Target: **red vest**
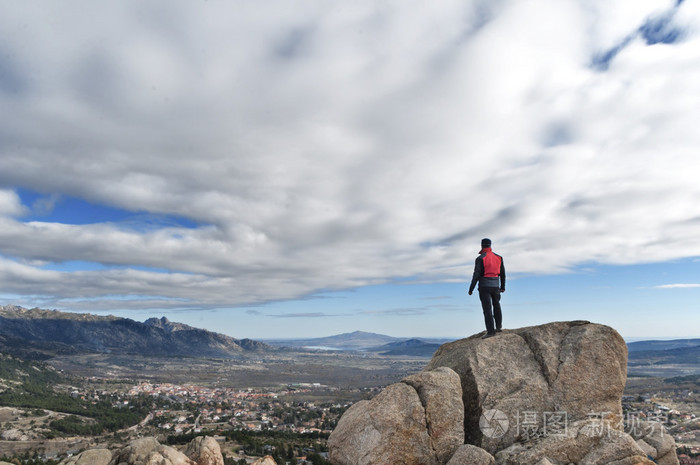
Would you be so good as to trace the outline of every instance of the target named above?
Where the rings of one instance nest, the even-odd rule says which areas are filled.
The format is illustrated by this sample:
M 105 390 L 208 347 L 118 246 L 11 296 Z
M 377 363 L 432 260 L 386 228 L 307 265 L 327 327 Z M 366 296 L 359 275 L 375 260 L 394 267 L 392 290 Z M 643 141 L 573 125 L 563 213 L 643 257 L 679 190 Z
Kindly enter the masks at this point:
M 501 258 L 492 252 L 492 248 L 485 248 L 480 252 L 484 254 L 483 260 L 484 268 L 484 277 L 498 277 L 500 274 L 501 262 Z

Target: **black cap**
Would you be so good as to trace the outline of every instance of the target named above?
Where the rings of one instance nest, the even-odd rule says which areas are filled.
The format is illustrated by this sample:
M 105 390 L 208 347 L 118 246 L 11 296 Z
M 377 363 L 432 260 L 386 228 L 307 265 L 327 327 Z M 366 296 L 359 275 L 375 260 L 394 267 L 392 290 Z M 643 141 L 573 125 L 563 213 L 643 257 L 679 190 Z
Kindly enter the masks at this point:
M 481 247 L 484 248 L 491 247 L 491 240 L 487 238 L 485 238 L 481 240 Z

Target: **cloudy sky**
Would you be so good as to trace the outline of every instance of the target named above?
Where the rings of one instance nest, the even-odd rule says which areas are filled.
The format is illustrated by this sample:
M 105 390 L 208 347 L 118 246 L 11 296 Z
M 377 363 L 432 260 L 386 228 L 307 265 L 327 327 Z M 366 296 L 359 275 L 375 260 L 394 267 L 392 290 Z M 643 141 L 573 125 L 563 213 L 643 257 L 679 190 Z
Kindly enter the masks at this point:
M 142 1 L 98 2 L 79 0 L 22 2 L 0 0 L 0 303 L 124 316 L 139 320 L 158 315 L 239 337 L 322 336 L 361 329 L 399 336 L 465 336 L 484 329 L 478 298 L 465 293 L 481 237 L 491 237 L 508 270 L 504 325 L 512 327 L 566 319 L 585 319 L 615 326 L 626 338 L 700 336 L 700 2 L 685 0 L 473 0 L 429 2 L 397 1 Z

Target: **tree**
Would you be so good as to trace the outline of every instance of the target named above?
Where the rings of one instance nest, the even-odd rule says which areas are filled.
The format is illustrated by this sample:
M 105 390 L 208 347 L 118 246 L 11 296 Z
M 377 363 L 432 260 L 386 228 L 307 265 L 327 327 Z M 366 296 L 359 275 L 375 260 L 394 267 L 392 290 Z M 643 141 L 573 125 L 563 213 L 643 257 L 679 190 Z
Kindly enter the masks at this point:
M 329 462 L 325 460 L 322 456 L 317 453 L 312 453 L 307 456 L 307 460 L 311 462 L 314 465 L 328 465 Z

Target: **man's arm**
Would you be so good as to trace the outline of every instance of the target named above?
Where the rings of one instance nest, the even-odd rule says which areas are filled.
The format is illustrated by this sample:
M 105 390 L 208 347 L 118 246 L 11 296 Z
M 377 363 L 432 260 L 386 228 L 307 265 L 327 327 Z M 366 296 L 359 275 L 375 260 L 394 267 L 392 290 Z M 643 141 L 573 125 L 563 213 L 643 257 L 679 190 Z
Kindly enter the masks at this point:
M 500 272 L 499 277 L 500 275 L 500 283 L 501 281 L 500 290 L 501 292 L 505 292 L 506 277 L 506 273 L 504 265 L 504 261 L 502 257 L 501 256 L 501 261 Z
M 472 295 L 474 289 L 477 283 L 480 278 L 484 273 L 484 269 L 483 260 L 480 255 L 475 261 L 475 265 L 471 283 L 469 288 L 468 295 Z

